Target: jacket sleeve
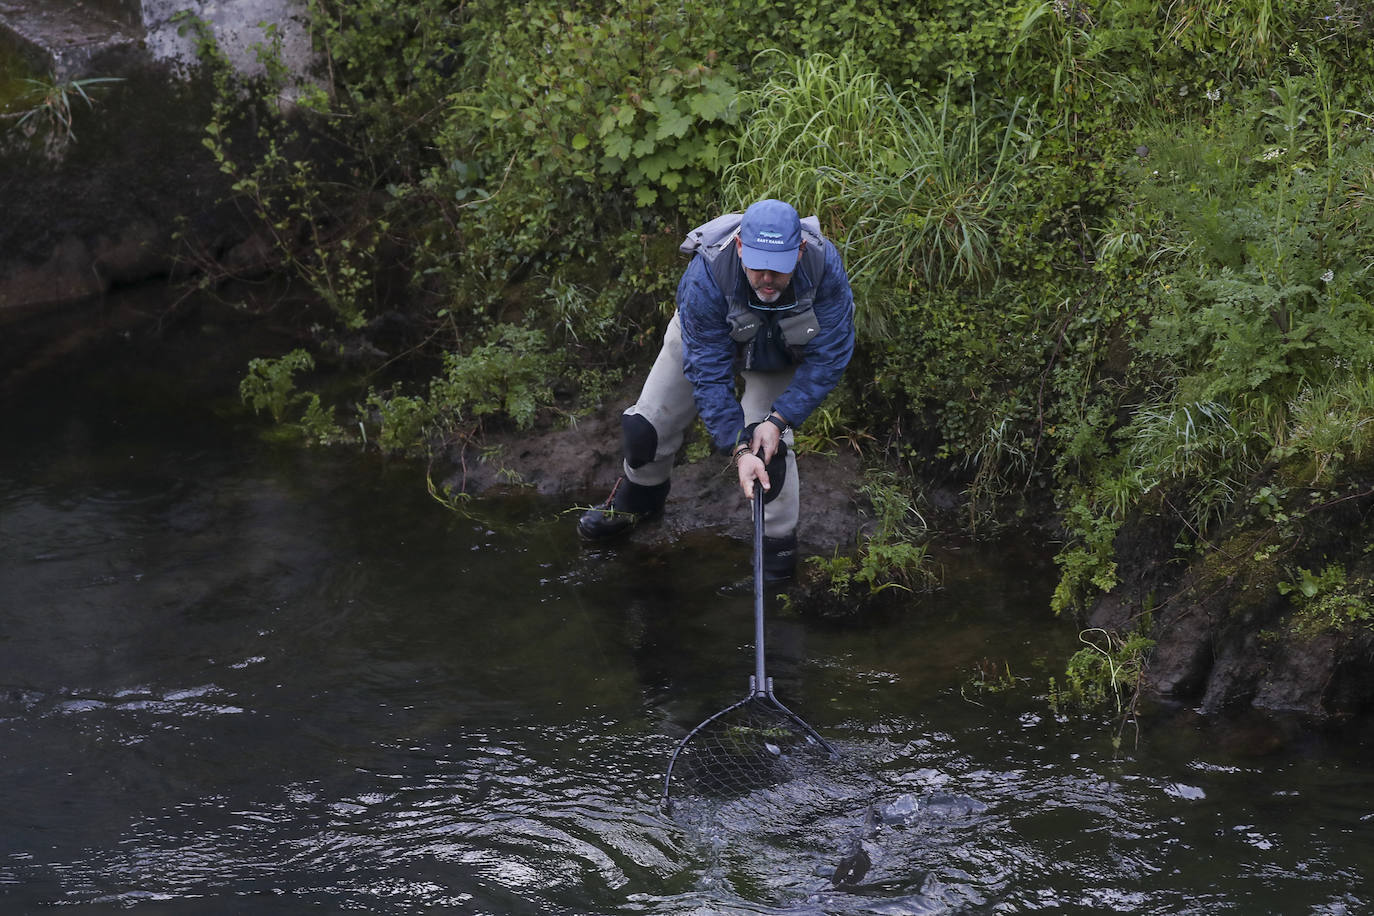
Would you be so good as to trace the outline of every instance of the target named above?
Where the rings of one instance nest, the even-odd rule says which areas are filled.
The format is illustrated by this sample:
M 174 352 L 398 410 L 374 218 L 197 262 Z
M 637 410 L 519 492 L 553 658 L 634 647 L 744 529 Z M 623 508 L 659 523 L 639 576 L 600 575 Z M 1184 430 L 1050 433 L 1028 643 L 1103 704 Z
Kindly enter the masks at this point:
M 683 340 L 684 374 L 692 386 L 697 409 L 718 451 L 729 451 L 738 441 L 744 426 L 743 412 L 734 394 L 734 361 L 735 345 L 729 336 L 726 302 L 703 257 L 693 257 L 679 284 L 676 299 Z
M 803 360 L 798 366 L 792 382 L 772 407 L 794 426 L 800 426 L 838 384 L 852 356 L 855 342 L 854 305 L 852 293 L 840 254 L 833 244 L 827 242 L 823 274 L 819 282 L 813 305 L 819 324 L 820 331 L 806 346 Z

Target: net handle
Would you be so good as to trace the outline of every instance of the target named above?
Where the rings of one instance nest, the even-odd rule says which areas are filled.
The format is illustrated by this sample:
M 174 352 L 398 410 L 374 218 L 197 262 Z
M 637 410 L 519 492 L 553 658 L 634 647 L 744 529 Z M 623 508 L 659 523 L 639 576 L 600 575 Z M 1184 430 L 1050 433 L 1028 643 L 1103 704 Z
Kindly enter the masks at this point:
M 771 686 L 767 680 L 765 668 L 764 623 L 764 569 L 763 560 L 764 538 L 764 509 L 761 483 L 755 477 L 753 491 L 753 519 L 754 525 L 753 542 L 754 600 L 755 632 L 755 675 L 752 696 L 771 695 Z

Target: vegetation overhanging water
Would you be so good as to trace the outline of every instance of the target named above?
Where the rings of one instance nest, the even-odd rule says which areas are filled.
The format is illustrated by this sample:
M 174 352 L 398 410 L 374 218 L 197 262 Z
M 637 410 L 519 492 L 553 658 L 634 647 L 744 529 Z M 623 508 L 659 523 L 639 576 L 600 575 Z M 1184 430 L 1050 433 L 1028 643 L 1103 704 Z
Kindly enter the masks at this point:
M 534 498 L 477 503 L 462 517 L 429 500 L 411 467 L 264 443 L 235 400 L 237 353 L 215 337 L 154 352 L 116 342 L 96 361 L 37 378 L 3 405 L 5 428 L 22 431 L 0 458 L 1 740 L 8 778 L 0 792 L 0 900 L 17 912 L 66 903 L 89 911 L 298 912 L 303 908 L 510 913 L 1218 912 L 1339 913 L 1366 909 L 1374 798 L 1368 734 L 1327 738 L 1274 719 L 1223 723 L 1163 710 L 1117 746 L 1115 722 L 1056 717 L 1038 684 L 1074 645 L 1075 631 L 1044 611 L 1053 567 L 1013 541 L 949 555 L 946 586 L 892 615 L 845 626 L 780 614 L 769 617 L 770 669 L 784 698 L 845 752 L 833 771 L 677 821 L 655 810 L 666 758 L 681 731 L 743 693 L 751 667 L 749 602 L 716 593 L 742 566 L 738 543 L 697 537 L 666 550 L 580 548 L 560 507 Z M 833 888 L 828 870 L 858 842 L 872 864 L 855 887 Z
M 305 441 L 361 444 L 389 455 L 444 454 L 479 444 L 487 417 L 526 426 L 541 416 L 597 408 L 651 352 L 681 266 L 676 246 L 690 225 L 763 196 L 782 196 L 811 213 L 842 249 L 860 302 L 858 350 L 844 386 L 799 431 L 820 441 L 862 443 L 868 471 L 895 474 L 912 495 L 933 477 L 956 480 L 969 526 L 1040 511 L 1064 534 L 1050 607 L 1093 625 L 1102 639 L 1065 672 L 1073 680 L 1099 662 L 1131 672 L 1153 648 L 1162 680 L 1145 686 L 1208 707 L 1250 702 L 1337 716 L 1360 713 L 1374 694 L 1366 658 L 1374 612 L 1374 555 L 1365 551 L 1374 443 L 1374 332 L 1370 264 L 1374 212 L 1367 10 L 1320 0 L 1182 6 L 1134 2 L 1005 4 L 829 2 L 784 14 L 726 0 L 704 7 L 650 0 L 630 6 L 418 0 L 307 0 L 312 40 L 327 68 L 294 85 L 269 28 L 258 78 L 234 73 L 208 22 L 184 22 L 199 37 L 211 103 L 203 143 L 269 266 L 291 273 L 313 290 L 308 346 L 264 353 L 244 379 L 248 399 Z M 900 581 L 919 552 L 902 535 L 895 555 L 861 543 L 866 572 Z M 188 245 L 207 286 L 236 271 Z

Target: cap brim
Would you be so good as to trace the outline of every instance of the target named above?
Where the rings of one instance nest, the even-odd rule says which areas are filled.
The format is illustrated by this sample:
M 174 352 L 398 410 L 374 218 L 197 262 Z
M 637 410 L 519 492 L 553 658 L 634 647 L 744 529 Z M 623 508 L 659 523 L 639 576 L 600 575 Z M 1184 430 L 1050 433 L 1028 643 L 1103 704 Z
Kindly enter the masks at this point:
M 746 244 L 742 246 L 741 259 L 744 267 L 751 270 L 765 270 L 781 273 L 790 273 L 794 271 L 798 263 L 798 256 L 799 248 L 781 251 L 770 249 L 766 250 L 754 248 Z

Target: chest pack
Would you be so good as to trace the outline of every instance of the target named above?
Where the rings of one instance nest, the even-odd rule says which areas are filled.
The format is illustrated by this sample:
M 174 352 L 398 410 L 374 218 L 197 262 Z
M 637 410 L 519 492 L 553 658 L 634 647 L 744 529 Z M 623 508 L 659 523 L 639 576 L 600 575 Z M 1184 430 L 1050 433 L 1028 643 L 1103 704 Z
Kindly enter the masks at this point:
M 818 219 L 815 215 L 800 219 L 801 232 L 806 244 L 791 284 L 796 301 L 775 309 L 752 305 L 735 244 L 742 218 L 741 213 L 727 213 L 691 230 L 679 248 L 683 253 L 702 256 L 709 266 L 716 284 L 726 299 L 730 337 L 739 345 L 745 368 L 766 371 L 779 368 L 777 356 L 785 356 L 784 364 L 800 361 L 803 347 L 818 333 L 819 327 L 814 310 L 814 296 L 824 270 L 826 240 L 821 233 Z

